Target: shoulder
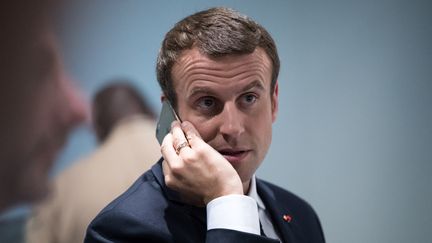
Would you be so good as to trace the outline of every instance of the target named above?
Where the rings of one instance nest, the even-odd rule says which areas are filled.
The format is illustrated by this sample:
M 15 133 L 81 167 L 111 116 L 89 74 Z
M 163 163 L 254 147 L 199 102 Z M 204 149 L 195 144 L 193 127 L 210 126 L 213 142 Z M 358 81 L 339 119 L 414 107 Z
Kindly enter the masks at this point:
M 149 170 L 141 176 L 135 181 L 133 185 L 101 211 L 100 215 L 112 213 L 124 213 L 141 218 L 151 216 L 145 214 L 150 214 L 156 210 L 162 210 L 167 206 L 168 202 L 164 196 L 161 189 L 154 176 L 151 170 Z
M 298 233 L 306 238 L 311 239 L 311 242 L 324 242 L 324 236 L 318 215 L 310 204 L 302 198 L 291 192 L 278 186 L 263 180 L 257 179 L 257 189 L 262 199 L 269 208 L 275 210 L 282 215 L 286 214 L 290 216 L 289 222 Z
M 168 202 L 163 195 L 151 171 L 147 171 L 125 192 L 105 207 L 90 224 L 87 230 L 86 238 L 86 242 L 98 241 L 102 239 L 106 240 L 123 241 L 131 236 L 142 237 L 169 237 L 169 235 L 164 235 L 164 232 L 168 232 L 167 226 L 163 218 L 163 212 L 168 207 Z

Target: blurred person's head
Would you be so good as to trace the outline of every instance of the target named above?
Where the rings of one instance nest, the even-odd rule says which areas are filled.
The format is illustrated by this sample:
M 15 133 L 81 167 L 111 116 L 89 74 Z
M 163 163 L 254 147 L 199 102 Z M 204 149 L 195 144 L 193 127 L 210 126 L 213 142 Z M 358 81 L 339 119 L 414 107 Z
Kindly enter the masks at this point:
M 93 102 L 92 113 L 93 123 L 99 142 L 103 142 L 108 137 L 110 133 L 117 124 L 117 123 L 125 118 L 139 114 L 144 115 L 152 119 L 156 119 L 156 116 L 150 106 L 137 90 L 125 80 L 113 80 L 111 83 L 96 93 Z
M 33 201 L 41 198 L 48 192 L 48 172 L 59 151 L 63 145 L 69 131 L 76 125 L 85 118 L 85 107 L 79 96 L 78 92 L 65 72 L 53 32 L 51 26 L 50 16 L 53 6 L 50 0 L 28 1 L 9 1 L 1 3 L 1 20 L 2 38 L 0 42 L 0 65 L 2 69 L 0 73 L 0 109 L 1 113 L 0 128 L 1 139 L 0 166 L 0 211 L 14 204 Z
M 271 78 L 271 93 L 274 91 L 280 67 L 280 63 L 275 43 L 266 29 L 248 17 L 231 9 L 218 7 L 195 13 L 187 17 L 180 21 L 166 34 L 159 52 L 156 69 L 158 81 L 162 89 L 164 96 L 168 99 L 175 109 L 177 108 L 177 95 L 173 81 L 172 74 L 172 70 L 174 65 L 186 50 L 197 49 L 201 54 L 210 58 L 214 58 L 232 55 L 249 54 L 253 53 L 258 48 L 262 48 L 270 60 L 272 65 Z

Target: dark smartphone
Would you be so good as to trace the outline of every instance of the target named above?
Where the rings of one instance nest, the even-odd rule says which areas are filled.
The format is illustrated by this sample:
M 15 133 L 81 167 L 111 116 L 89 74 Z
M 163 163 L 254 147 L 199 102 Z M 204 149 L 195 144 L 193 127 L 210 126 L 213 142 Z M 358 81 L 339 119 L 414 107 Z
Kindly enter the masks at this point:
M 176 120 L 180 122 L 181 122 L 180 118 L 177 115 L 175 111 L 172 107 L 170 103 L 166 98 L 162 103 L 162 108 L 160 116 L 157 124 L 156 133 L 156 137 L 160 145 L 162 142 L 165 136 L 170 132 L 171 128 L 171 123 Z

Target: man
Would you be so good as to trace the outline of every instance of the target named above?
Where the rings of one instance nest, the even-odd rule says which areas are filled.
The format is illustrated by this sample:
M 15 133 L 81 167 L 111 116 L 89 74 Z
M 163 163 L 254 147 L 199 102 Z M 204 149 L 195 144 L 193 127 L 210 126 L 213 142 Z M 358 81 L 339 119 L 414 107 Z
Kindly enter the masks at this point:
M 92 222 L 87 231 L 86 242 L 292 242 L 325 242 L 317 215 L 307 203 L 290 192 L 254 177 L 254 173 L 263 160 L 271 142 L 272 124 L 276 117 L 278 109 L 278 84 L 279 60 L 274 41 L 265 29 L 247 17 L 227 8 L 213 8 L 192 15 L 179 22 L 166 35 L 159 54 L 157 66 L 158 79 L 164 94 L 163 98 L 169 100 L 183 122 L 173 122 L 170 134 L 166 135 L 161 147 L 163 158 L 134 183 L 130 189 L 104 209 Z
M 63 145 L 69 131 L 85 118 L 85 107 L 76 89 L 69 78 L 65 73 L 55 40 L 50 25 L 51 21 L 49 17 L 53 5 L 50 0 L 34 1 L 24 1 L 2 1 L 0 9 L 0 24 L 2 32 L 2 37 L 0 41 L 0 65 L 3 69 L 0 73 L 0 112 L 1 116 L 0 125 L 1 142 L 0 163 L 0 212 L 18 203 L 31 202 L 41 198 L 47 193 L 48 172 L 58 152 Z
M 159 146 L 154 135 L 155 127 L 155 115 L 148 105 L 134 88 L 123 81 L 115 81 L 98 92 L 95 96 L 93 103 L 93 121 L 100 147 L 88 157 L 76 163 L 70 168 L 60 174 L 54 181 L 53 194 L 34 210 L 34 215 L 27 224 L 26 242 L 41 242 L 48 243 L 52 242 L 73 243 L 83 242 L 86 229 L 90 222 L 102 208 L 128 188 L 139 176 L 144 171 L 150 168 L 151 164 L 160 157 Z

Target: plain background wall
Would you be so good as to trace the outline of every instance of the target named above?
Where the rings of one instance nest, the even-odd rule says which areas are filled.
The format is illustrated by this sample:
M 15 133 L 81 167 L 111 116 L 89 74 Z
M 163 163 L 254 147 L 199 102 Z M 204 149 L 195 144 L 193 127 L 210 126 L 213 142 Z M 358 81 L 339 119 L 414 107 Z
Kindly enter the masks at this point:
M 280 108 L 278 118 L 274 126 L 273 141 L 270 151 L 258 172 L 259 176 L 294 192 L 311 203 L 321 218 L 327 242 L 430 242 L 432 225 L 432 87 L 432 3 L 428 1 L 406 1 L 375 0 L 353 1 L 334 0 L 326 1 L 257 1 L 149 1 L 79 0 L 71 3 L 58 25 L 67 68 L 89 97 L 111 78 L 124 77 L 133 80 L 142 93 L 151 99 L 155 109 L 159 110 L 160 90 L 155 77 L 155 60 L 164 34 L 180 19 L 196 11 L 219 5 L 231 7 L 250 16 L 269 30 L 278 45 L 281 62 L 279 81 Z M 76 131 L 52 172 L 54 175 L 94 148 L 94 138 L 89 127 L 84 126 Z

